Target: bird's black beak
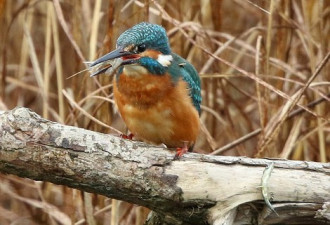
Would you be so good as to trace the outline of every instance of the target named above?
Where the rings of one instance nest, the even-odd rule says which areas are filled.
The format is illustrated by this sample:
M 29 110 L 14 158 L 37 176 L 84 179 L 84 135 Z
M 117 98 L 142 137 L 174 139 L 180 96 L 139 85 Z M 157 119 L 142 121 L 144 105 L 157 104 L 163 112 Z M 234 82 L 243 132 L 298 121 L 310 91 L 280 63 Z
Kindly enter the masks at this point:
M 122 48 L 117 48 L 117 49 L 101 57 L 96 60 L 91 64 L 90 63 L 90 67 L 96 66 L 97 65 L 106 61 L 112 60 L 117 58 L 129 55 L 131 55 L 131 53 L 123 50 Z
M 104 66 L 99 70 L 90 75 L 92 76 L 90 77 L 95 76 L 104 73 L 112 66 L 114 70 L 118 68 L 119 66 L 134 63 L 137 58 L 140 58 L 135 54 L 131 52 L 127 51 L 126 51 L 122 48 L 117 48 L 117 49 L 99 58 L 92 62 L 89 66 L 91 68 L 98 66 Z M 114 61 L 115 65 L 110 61 Z M 115 62 L 116 59 L 121 59 L 116 61 Z

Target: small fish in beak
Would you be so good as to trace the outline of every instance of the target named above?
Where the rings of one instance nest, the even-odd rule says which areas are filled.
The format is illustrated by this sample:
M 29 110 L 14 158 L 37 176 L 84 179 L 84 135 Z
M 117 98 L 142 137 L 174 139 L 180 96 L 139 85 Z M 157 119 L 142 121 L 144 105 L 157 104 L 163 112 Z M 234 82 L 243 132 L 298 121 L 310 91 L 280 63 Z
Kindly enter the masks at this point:
M 95 65 L 93 61 L 89 66 L 89 70 L 91 73 L 90 77 L 96 76 L 103 73 L 107 75 L 111 75 L 116 72 L 118 68 L 122 65 L 123 59 L 121 58 L 116 58 L 114 59 L 105 61 Z
M 93 62 L 92 61 L 89 65 L 90 71 L 92 72 L 91 77 L 104 73 L 110 75 L 116 71 L 121 65 L 133 64 L 139 57 L 139 56 L 131 52 L 123 50 L 123 48 L 117 48 L 117 49 L 101 57 Z

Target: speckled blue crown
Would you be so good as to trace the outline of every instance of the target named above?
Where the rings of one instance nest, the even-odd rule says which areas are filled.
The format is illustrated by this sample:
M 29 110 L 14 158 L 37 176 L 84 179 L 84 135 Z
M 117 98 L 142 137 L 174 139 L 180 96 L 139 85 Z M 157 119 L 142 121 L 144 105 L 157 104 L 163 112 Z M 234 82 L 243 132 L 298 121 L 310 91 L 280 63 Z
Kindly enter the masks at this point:
M 125 47 L 125 46 L 133 44 L 137 46 L 138 45 L 145 44 L 147 48 L 148 49 L 152 49 L 157 50 L 164 54 L 170 54 L 171 51 L 165 29 L 162 26 L 154 24 L 143 22 L 142 22 L 125 31 L 125 32 L 120 35 L 117 41 L 117 46 Z

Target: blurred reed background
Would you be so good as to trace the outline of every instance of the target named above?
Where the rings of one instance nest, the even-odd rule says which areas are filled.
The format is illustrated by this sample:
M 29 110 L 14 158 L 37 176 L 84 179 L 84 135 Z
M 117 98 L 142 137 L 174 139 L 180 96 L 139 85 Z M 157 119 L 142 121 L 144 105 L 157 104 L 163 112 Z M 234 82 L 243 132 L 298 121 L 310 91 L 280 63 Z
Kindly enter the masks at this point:
M 320 63 L 330 52 L 330 1 L 314 0 L 194 0 L 121 0 L 48 1 L 42 0 L 0 0 L 0 110 L 12 109 L 17 106 L 27 106 L 49 120 L 106 133 L 126 132 L 126 128 L 113 107 L 111 77 L 105 76 L 90 78 L 87 71 L 68 79 L 73 74 L 86 68 L 84 61 L 90 61 L 112 50 L 120 33 L 137 23 L 147 21 L 163 25 L 167 30 L 172 50 L 189 60 L 201 74 L 203 99 L 201 119 L 203 126 L 194 151 L 209 154 L 256 157 L 272 157 L 327 162 L 330 157 L 329 99 L 313 108 L 304 108 L 308 103 L 330 94 L 330 63 Z M 0 224 L 52 224 L 112 224 L 143 224 L 148 212 L 145 208 L 45 182 L 39 182 L 2 174 L 0 178 Z M 224 150 L 220 148 L 255 130 L 259 133 L 234 147 Z M 287 119 L 289 111 L 303 108 L 302 113 Z

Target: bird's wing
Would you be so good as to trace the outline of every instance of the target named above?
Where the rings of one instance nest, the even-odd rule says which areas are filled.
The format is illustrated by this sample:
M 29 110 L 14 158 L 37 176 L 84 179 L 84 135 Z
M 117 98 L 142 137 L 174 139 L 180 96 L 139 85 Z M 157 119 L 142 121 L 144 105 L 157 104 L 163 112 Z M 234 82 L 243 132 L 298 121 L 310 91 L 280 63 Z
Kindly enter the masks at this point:
M 192 65 L 187 61 L 178 55 L 173 53 L 173 61 L 169 69 L 172 75 L 173 74 L 178 74 L 178 77 L 174 77 L 177 79 L 181 77 L 186 83 L 187 81 L 190 91 L 190 96 L 192 100 L 193 104 L 199 113 L 200 115 L 201 111 L 200 106 L 202 100 L 201 93 L 201 83 L 200 78 L 197 71 L 196 70 L 193 65 Z

